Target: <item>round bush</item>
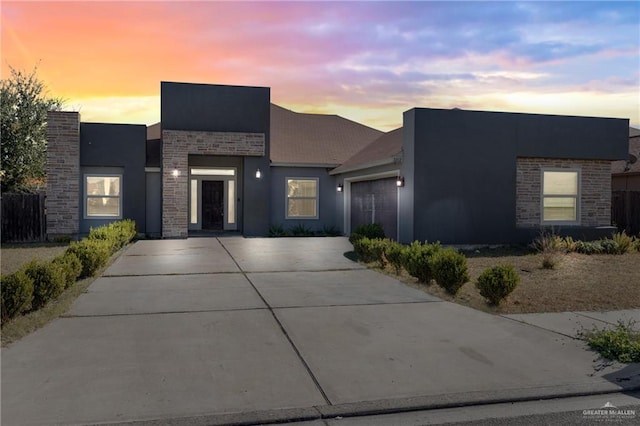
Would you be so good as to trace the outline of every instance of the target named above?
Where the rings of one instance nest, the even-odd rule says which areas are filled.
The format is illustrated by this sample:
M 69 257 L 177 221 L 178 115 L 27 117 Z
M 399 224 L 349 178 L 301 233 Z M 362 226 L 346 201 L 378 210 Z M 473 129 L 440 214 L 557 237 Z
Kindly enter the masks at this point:
M 382 225 L 377 223 L 370 224 L 360 225 L 355 228 L 349 238 L 349 241 L 353 244 L 358 240 L 364 237 L 371 239 L 384 239 L 386 236 L 383 229 Z
M 490 304 L 497 305 L 503 300 L 516 288 L 519 281 L 519 277 L 513 266 L 508 265 L 496 266 L 485 269 L 478 278 L 476 285 L 481 294 Z
M 21 270 L 11 274 L 0 277 L 1 301 L 1 317 L 3 322 L 20 314 L 28 310 L 31 306 L 33 298 L 34 284 L 32 279 L 27 275 Z
M 59 256 L 52 261 L 61 266 L 65 274 L 65 287 L 68 288 L 74 284 L 80 275 L 82 271 L 82 263 L 75 254 L 66 251 L 63 255 Z
M 384 254 L 387 260 L 391 265 L 394 269 L 396 274 L 399 275 L 402 267 L 402 262 L 404 254 L 406 247 L 398 242 L 393 241 L 389 241 L 386 246 Z
M 31 278 L 34 284 L 32 307 L 34 309 L 38 309 L 44 306 L 49 301 L 58 297 L 64 290 L 66 282 L 66 276 L 62 267 L 58 264 L 51 262 L 39 262 L 34 260 L 25 266 L 25 274 Z
M 93 276 L 96 272 L 98 270 L 106 264 L 111 254 L 111 246 L 108 241 L 93 239 L 84 239 L 84 240 L 72 243 L 67 249 L 66 253 L 74 254 L 80 261 L 82 265 L 82 270 L 80 276 L 82 278 Z
M 358 239 L 353 242 L 354 249 L 360 261 L 367 262 L 372 262 L 378 259 L 377 258 L 374 249 L 374 241 L 366 237 L 363 237 Z
M 112 253 L 114 253 L 131 241 L 136 235 L 136 226 L 134 221 L 127 219 L 121 221 L 110 223 L 110 224 L 91 229 L 87 240 L 100 240 L 108 242 Z
M 387 261 L 385 255 L 388 243 L 391 241 L 387 239 L 371 239 L 370 254 L 373 261 L 377 261 L 380 268 L 385 268 Z
M 431 266 L 433 277 L 439 285 L 443 288 L 450 294 L 455 295 L 462 286 L 470 279 L 467 268 L 466 258 L 463 254 L 452 248 L 448 248 L 437 251 L 432 257 Z
M 418 241 L 414 241 L 411 245 L 404 250 L 402 263 L 406 271 L 412 276 L 416 278 L 421 282 L 428 284 L 433 277 L 431 266 L 431 257 L 437 252 L 441 250 L 440 242 L 422 244 Z

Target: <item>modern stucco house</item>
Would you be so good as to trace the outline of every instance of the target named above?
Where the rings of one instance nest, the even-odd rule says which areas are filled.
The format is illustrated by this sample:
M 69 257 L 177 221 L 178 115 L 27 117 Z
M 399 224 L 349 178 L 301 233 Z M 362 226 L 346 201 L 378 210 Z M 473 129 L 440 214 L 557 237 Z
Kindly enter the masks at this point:
M 620 119 L 415 108 L 404 113 L 402 128 L 385 133 L 334 115 L 296 113 L 270 103 L 270 88 L 162 82 L 160 123 L 153 126 L 80 122 L 78 112 L 50 112 L 48 126 L 47 232 L 51 235 L 83 235 L 96 226 L 122 218 L 135 219 L 140 233 L 167 238 L 182 238 L 202 230 L 238 232 L 246 236 L 265 236 L 271 225 L 293 226 L 301 224 L 311 229 L 334 227 L 347 234 L 360 223 L 381 222 L 389 236 L 405 243 L 416 239 L 455 244 L 511 243 L 529 240 L 543 226 L 552 226 L 582 237 L 610 232 L 611 162 L 628 158 L 628 120 Z

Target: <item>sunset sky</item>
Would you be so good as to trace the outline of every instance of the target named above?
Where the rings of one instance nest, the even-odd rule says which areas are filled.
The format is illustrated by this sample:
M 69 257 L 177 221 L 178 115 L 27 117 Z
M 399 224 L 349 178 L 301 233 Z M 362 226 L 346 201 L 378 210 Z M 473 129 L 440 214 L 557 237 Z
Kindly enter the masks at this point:
M 27 72 L 37 65 L 39 77 L 47 84 L 49 95 L 64 98 L 67 110 L 79 110 L 84 121 L 138 123 L 151 124 L 160 120 L 160 80 L 271 87 L 272 102 L 296 111 L 338 114 L 382 130 L 390 130 L 401 125 L 403 111 L 416 106 L 630 118 L 632 126 L 640 126 L 640 2 L 626 2 L 431 2 L 98 2 L 1 2 L 1 74 L 6 79 L 10 66 Z

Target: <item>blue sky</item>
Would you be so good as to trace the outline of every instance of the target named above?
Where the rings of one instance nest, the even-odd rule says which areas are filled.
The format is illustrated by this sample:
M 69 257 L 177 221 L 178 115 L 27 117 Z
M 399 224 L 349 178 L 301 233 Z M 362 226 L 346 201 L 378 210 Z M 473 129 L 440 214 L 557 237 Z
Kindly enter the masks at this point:
M 44 79 L 53 95 L 64 97 L 69 107 L 81 110 L 83 120 L 152 123 L 159 120 L 159 81 L 169 81 L 270 86 L 273 102 L 298 111 L 336 113 L 386 131 L 401 125 L 402 112 L 414 106 L 618 117 L 630 118 L 633 125 L 640 126 L 640 2 L 483 2 L 83 2 L 2 2 L 2 73 L 4 78 L 9 67 L 30 69 L 37 64 L 40 77 Z

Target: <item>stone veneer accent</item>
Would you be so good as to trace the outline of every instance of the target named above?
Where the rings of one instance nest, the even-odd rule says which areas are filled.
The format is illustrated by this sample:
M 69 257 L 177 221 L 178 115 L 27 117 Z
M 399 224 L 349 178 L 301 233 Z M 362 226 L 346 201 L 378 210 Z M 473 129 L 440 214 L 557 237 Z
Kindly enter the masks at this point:
M 188 234 L 188 154 L 231 156 L 265 156 L 265 135 L 261 133 L 207 132 L 199 131 L 162 130 L 162 137 L 162 198 L 163 202 L 162 223 L 162 238 L 186 238 Z M 179 176 L 172 176 L 173 169 L 179 170 Z
M 531 158 L 517 158 L 516 196 L 516 226 L 521 227 L 536 227 L 541 225 L 542 168 L 572 168 L 581 170 L 580 195 L 580 203 L 579 207 L 580 221 L 579 226 L 595 227 L 611 225 L 611 162 L 606 160 L 583 160 L 561 159 Z
M 48 236 L 65 235 L 77 236 L 79 229 L 79 221 L 80 201 L 82 197 L 80 193 L 80 117 L 78 112 L 71 112 L 49 111 L 48 115 L 47 130 L 47 158 L 46 169 L 47 175 L 46 198 L 46 219 Z

